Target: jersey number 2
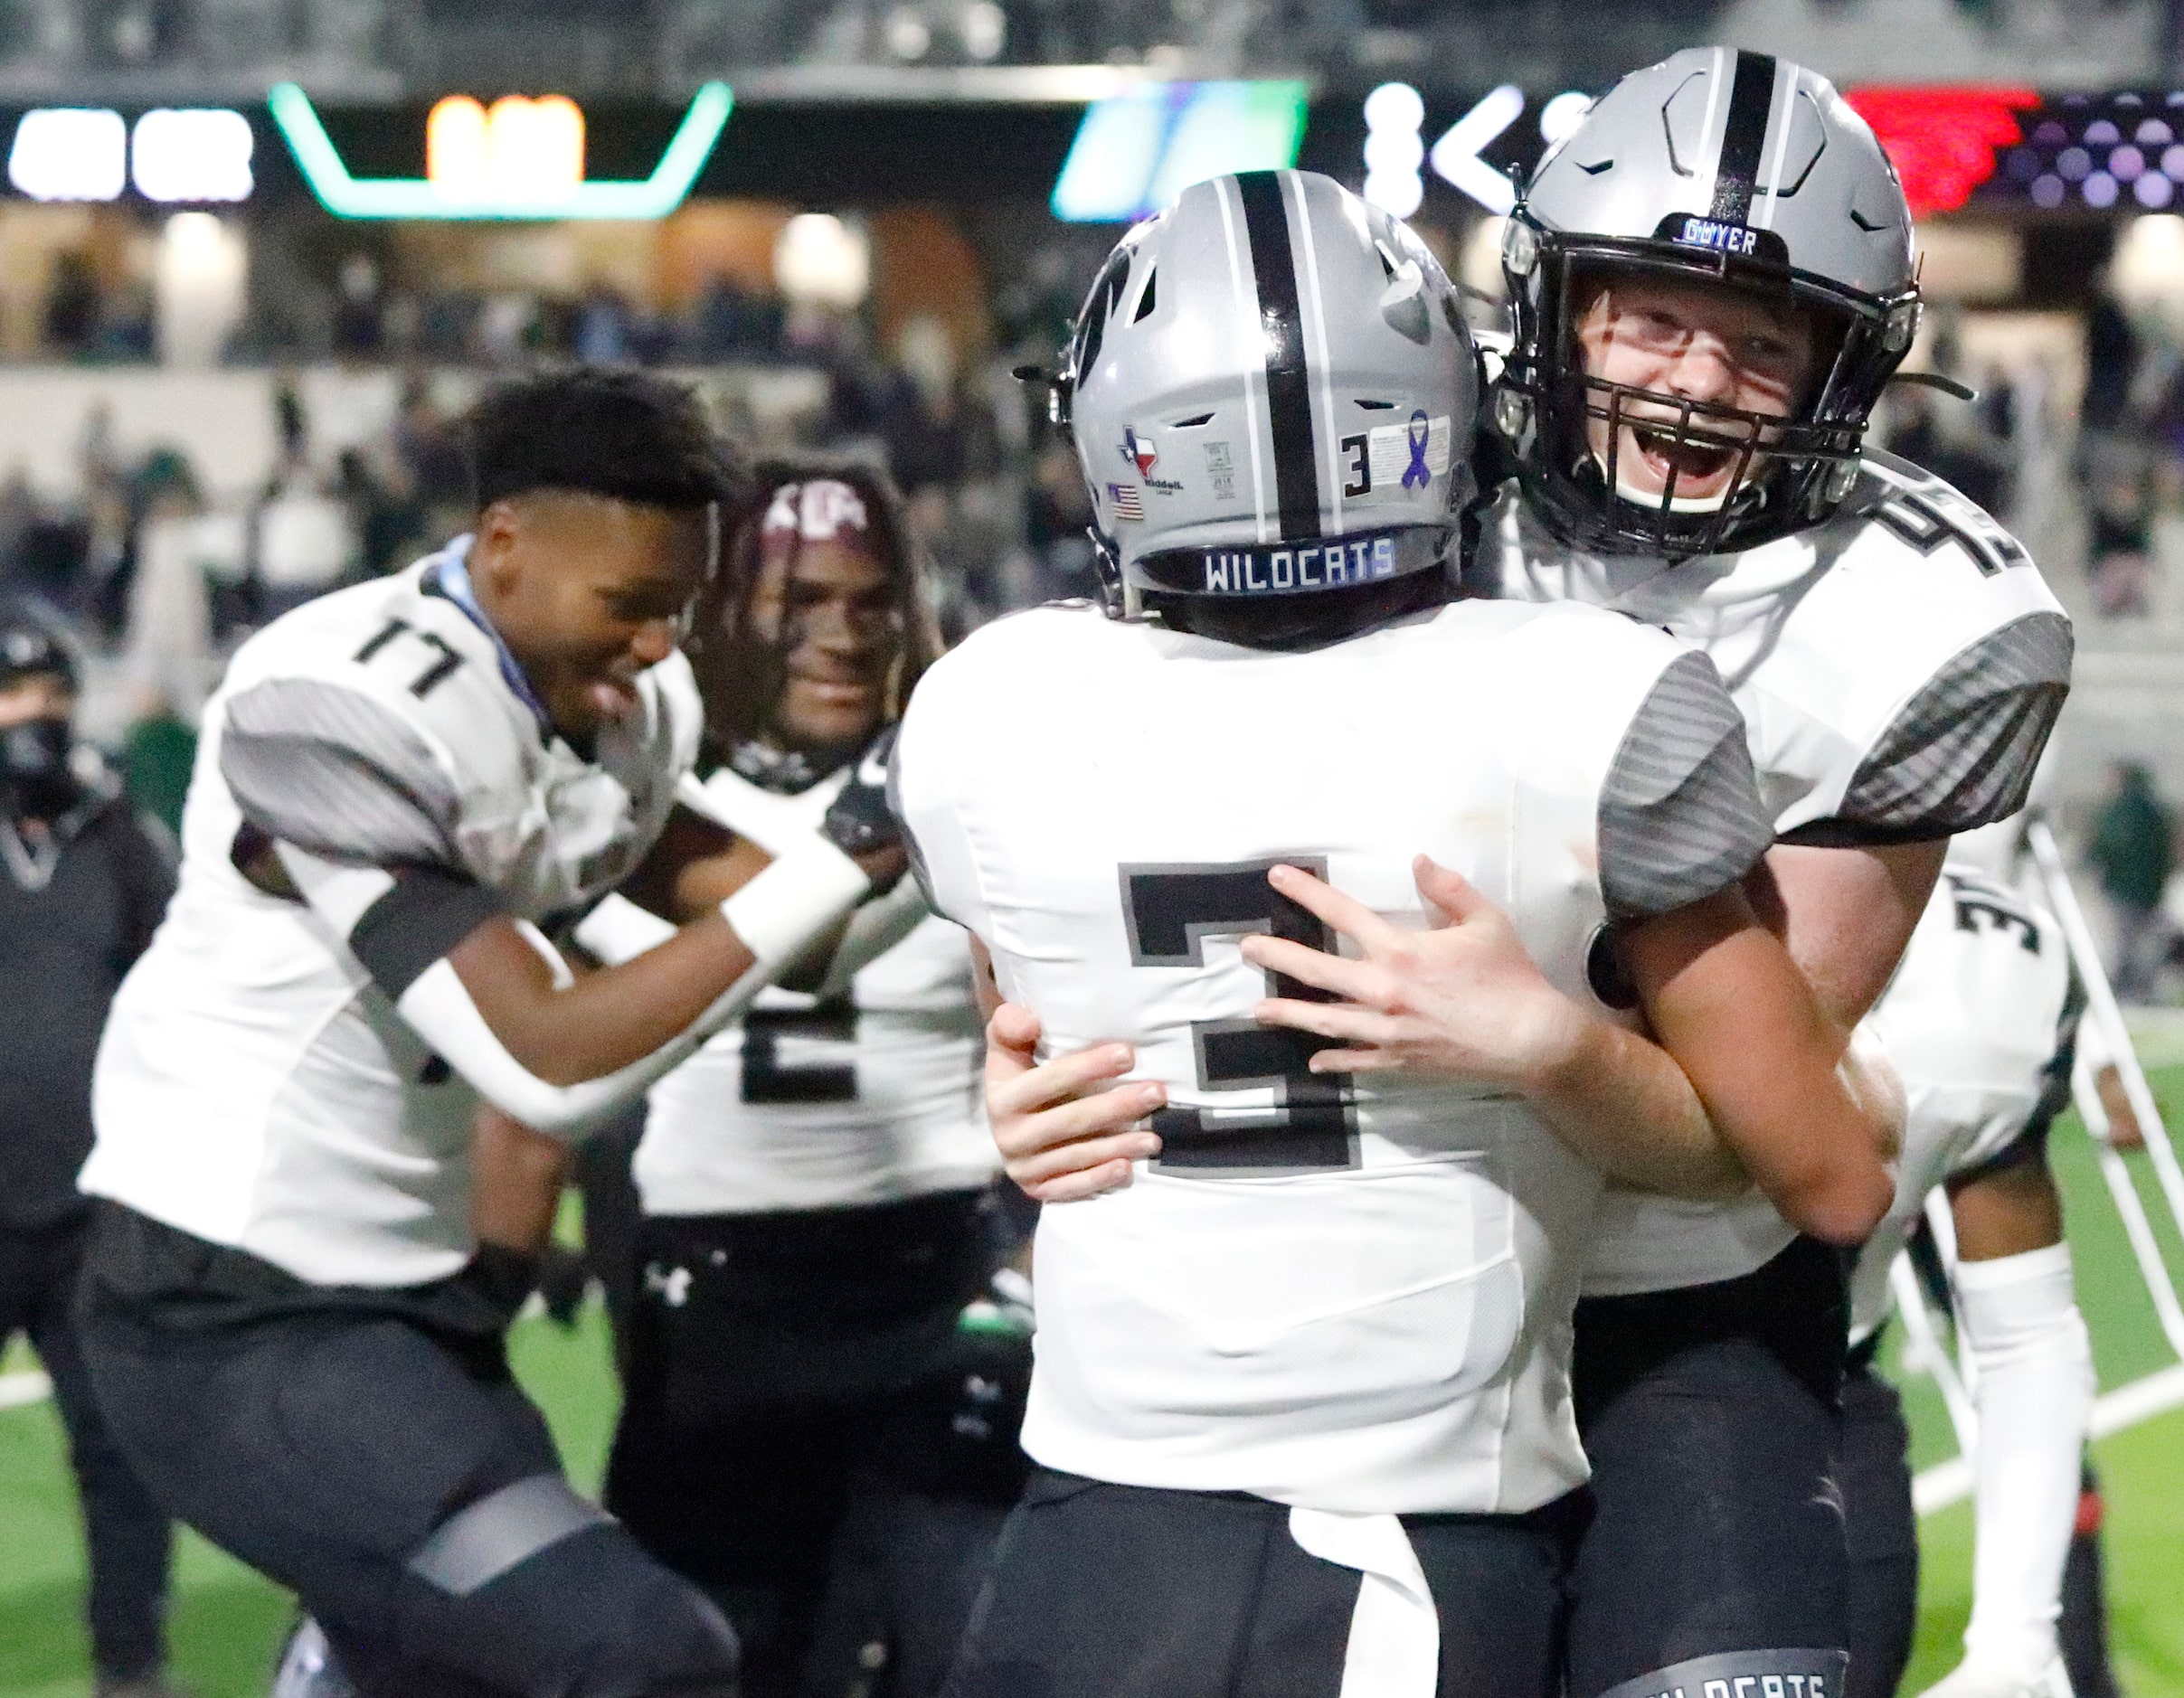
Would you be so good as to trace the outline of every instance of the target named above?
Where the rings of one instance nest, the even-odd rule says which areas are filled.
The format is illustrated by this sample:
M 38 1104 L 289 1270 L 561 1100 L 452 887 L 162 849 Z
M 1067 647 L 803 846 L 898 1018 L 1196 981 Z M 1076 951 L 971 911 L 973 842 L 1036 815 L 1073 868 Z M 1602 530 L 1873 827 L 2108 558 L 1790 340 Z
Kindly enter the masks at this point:
M 830 1040 L 846 1044 L 855 1041 L 857 1014 L 856 1005 L 846 996 L 804 1010 L 750 1010 L 744 1014 L 742 1055 L 742 1100 L 752 1104 L 854 1102 L 857 1097 L 855 1062 L 786 1065 L 780 1060 L 779 1042 L 783 1036 Z
M 1310 1056 L 1337 1043 L 1312 1034 L 1263 1026 L 1248 1018 L 1192 1023 L 1199 1089 L 1215 1090 L 1272 1087 L 1276 1101 L 1269 1108 L 1229 1109 L 1170 1107 L 1155 1113 L 1151 1127 L 1163 1139 L 1163 1166 L 1205 1168 L 1339 1168 L 1355 1165 L 1349 1090 L 1343 1080 L 1309 1071 Z M 1264 932 L 1332 952 L 1336 939 L 1323 922 L 1272 889 L 1265 874 L 1277 863 L 1296 865 L 1324 875 L 1324 861 L 1296 857 L 1223 864 L 1124 865 L 1120 869 L 1124 912 L 1134 964 L 1153 967 L 1203 967 L 1205 938 Z M 1328 1000 L 1327 995 L 1281 975 L 1272 975 L 1270 994 L 1303 1000 Z

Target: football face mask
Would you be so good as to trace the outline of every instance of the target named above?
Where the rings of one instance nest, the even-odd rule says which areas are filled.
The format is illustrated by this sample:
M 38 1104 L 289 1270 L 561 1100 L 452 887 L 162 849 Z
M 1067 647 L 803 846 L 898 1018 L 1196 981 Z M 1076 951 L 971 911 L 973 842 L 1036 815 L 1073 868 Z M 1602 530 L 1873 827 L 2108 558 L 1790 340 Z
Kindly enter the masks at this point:
M 1839 351 L 1842 325 L 1794 301 L 1701 278 L 1603 268 L 1571 278 L 1565 366 L 1569 393 L 1559 410 L 1577 439 L 1563 445 L 1573 465 L 1584 461 L 1619 501 L 1665 515 L 1720 513 L 1751 492 L 1772 459 L 1785 455 L 1834 457 L 1840 448 L 1800 420 L 1832 348 Z

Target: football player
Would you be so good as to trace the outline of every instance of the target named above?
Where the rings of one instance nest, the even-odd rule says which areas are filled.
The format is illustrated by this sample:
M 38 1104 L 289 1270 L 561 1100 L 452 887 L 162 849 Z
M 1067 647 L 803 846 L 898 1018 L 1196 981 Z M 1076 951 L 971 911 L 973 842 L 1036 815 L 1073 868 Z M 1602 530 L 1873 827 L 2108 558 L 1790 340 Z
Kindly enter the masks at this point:
M 746 1698 L 760 1698 L 809 1689 L 844 1691 L 884 1655 L 891 1693 L 926 1698 L 940 1687 L 1021 1472 L 997 1373 L 958 1321 L 994 1273 L 997 1244 L 988 1193 L 998 1165 L 976 1100 L 980 1040 L 964 932 L 931 913 L 909 881 L 858 913 L 856 936 L 825 981 L 765 991 L 745 1015 L 652 1089 L 633 1174 L 642 1211 L 624 1353 L 624 1397 L 607 1478 L 606 1505 L 647 1548 L 721 1601 L 742 1641 Z M 883 474 L 854 463 L 764 463 L 755 468 L 752 496 L 723 528 L 723 570 L 696 604 L 689 650 L 706 709 L 705 778 L 694 802 L 740 835 L 773 848 L 808 837 L 938 651 L 897 495 Z M 984 1443 L 971 1443 L 954 1409 L 927 1420 L 931 1395 L 972 1380 L 996 1390 Z M 603 912 L 578 929 L 589 940 L 609 923 L 641 930 L 642 919 Z
M 1165 1097 L 1162 1159 L 1126 1191 L 1043 1217 L 1036 1243 L 1040 1333 L 1024 1444 L 1039 1467 L 1007 1532 L 953 1688 L 970 1694 L 1543 1693 L 1557 1691 L 1561 1565 L 1585 1470 L 1568 1401 L 1566 1325 L 1605 1168 L 1714 1195 L 1741 1184 L 1705 1112 L 1748 1167 L 1801 1166 L 1801 1199 L 1836 1238 L 1860 1238 L 1886 1203 L 1869 1114 L 1837 1071 L 1843 1047 L 1739 886 L 1770 839 L 1737 719 L 1709 663 L 1658 631 L 1584 608 L 1449 602 L 1457 519 L 1468 495 L 1473 365 L 1450 285 L 1408 231 L 1322 176 L 1272 171 L 1213 179 L 1123 240 L 1095 280 L 1057 387 L 1095 503 L 1111 582 L 1106 606 L 1059 605 L 995 623 L 932 666 L 909 709 L 895 755 L 895 798 L 931 901 L 988 948 L 998 991 L 1040 1013 L 1057 1048 L 1120 1037 Z M 1423 924 L 1431 903 L 1488 940 L 1496 1073 L 1462 1083 L 1346 1081 L 1314 1070 L 1317 1043 L 1253 1021 L 1270 967 L 1338 921 L 1394 937 Z M 1660 1052 L 1607 1006 L 1609 920 Z
M 1470 580 L 1482 594 L 1595 603 L 1668 630 L 1713 656 L 1740 705 L 1777 841 L 1749 886 L 1840 1031 L 1851 1030 L 1886 986 L 1934 884 L 1950 835 L 2015 812 L 2068 685 L 2070 627 L 2019 543 L 1946 484 L 1861 446 L 1869 410 L 1911 344 L 1918 314 L 1907 203 L 1870 129 L 1816 73 L 1763 54 L 1692 49 L 1622 80 L 1543 162 L 1508 227 L 1504 249 L 1517 334 L 1491 400 L 1494 497 Z M 1764 1186 L 1730 1203 L 1684 1200 L 1612 1187 L 1577 1316 L 1578 1401 L 1597 1505 L 1577 1565 L 1570 1656 L 1574 1698 L 1635 1698 L 1717 1679 L 1783 1677 L 1807 1648 L 1844 1646 L 1847 1557 L 1829 1466 L 1847 1331 L 1843 1273 L 1831 1249 L 1801 1237 Z M 995 1026 L 989 1102 L 1010 1171 L 1050 1201 L 1111 1188 L 1158 1141 L 1113 1093 L 1086 1095 L 1126 1068 L 1109 1049 L 1038 1061 L 1036 1020 L 1012 1007 Z M 1470 1005 L 1434 978 L 1465 946 L 1460 929 L 1360 975 L 1291 963 L 1318 986 L 1379 1003 L 1336 1015 L 1287 1000 L 1267 1014 L 1351 1043 L 1347 1064 L 1476 1070 Z
M 126 1452 L 169 1510 L 298 1593 L 364 1693 L 648 1693 L 733 1690 L 734 1640 L 715 1609 L 565 1485 L 545 1425 L 509 1377 L 501 1338 L 515 1297 L 475 1250 L 468 1209 L 472 1110 L 481 1097 L 528 1125 L 574 1137 L 681 1061 L 901 862 L 846 810 L 774 857 L 683 830 L 680 854 L 650 856 L 698 742 L 698 700 L 675 642 L 708 569 L 728 470 L 695 401 L 657 379 L 579 370 L 506 384 L 475 411 L 476 531 L 393 577 L 324 597 L 275 621 L 240 649 L 208 712 L 185 815 L 180 893 L 117 998 L 98 1061 L 87 1192 L 106 1201 L 86 1274 L 87 1348 L 99 1400 Z M 643 959 L 576 981 L 538 924 L 644 871 L 682 929 Z
M 1858 1257 L 1851 1282 L 1851 1346 L 1839 1468 L 1850 1547 L 1850 1698 L 1890 1698 L 1907 1663 L 1916 1616 L 1916 1532 L 1900 1398 L 1872 1368 L 1891 1306 L 1890 1266 L 1918 1227 L 1933 1190 L 1945 1188 L 1956 1241 L 1952 1281 L 1962 1344 L 1973 1367 L 1979 1439 L 1975 1465 L 1976 1546 L 1972 1611 L 1963 1664 L 1932 1691 L 1933 1698 L 2069 1698 L 2056 1639 L 2064 1572 L 2079 1504 L 2081 1458 L 2095 1388 L 2088 1337 L 2075 1304 L 2060 1196 L 2045 1156 L 2048 1125 L 2069 1099 L 2075 1030 L 2081 1003 L 2058 923 L 2040 907 L 1953 863 L 1945 871 L 1895 979 L 1867 1023 L 1900 1074 L 1908 1107 L 1896 1203 Z

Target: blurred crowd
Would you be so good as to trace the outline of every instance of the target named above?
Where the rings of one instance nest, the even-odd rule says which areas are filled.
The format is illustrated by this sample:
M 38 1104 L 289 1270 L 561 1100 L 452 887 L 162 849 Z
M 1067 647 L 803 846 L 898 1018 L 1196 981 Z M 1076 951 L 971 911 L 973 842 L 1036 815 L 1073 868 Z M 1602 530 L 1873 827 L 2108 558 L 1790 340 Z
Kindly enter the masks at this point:
M 534 290 L 444 287 L 421 290 L 388 287 L 372 256 L 354 252 L 342 262 L 331 294 L 299 298 L 291 292 L 254 304 L 225 342 L 224 356 L 229 362 L 261 363 L 316 359 L 496 367 L 549 358 L 673 367 L 733 361 L 783 361 L 808 357 L 809 335 L 782 297 L 716 275 L 683 309 L 655 309 L 600 283 L 572 298 Z M 151 282 L 126 265 L 99 266 L 86 250 L 56 253 L 34 316 L 34 344 L 24 352 L 43 360 L 96 364 L 148 362 L 157 354 L 156 303 Z
M 2087 382 L 2079 433 L 2079 466 L 2089 518 L 2088 571 L 2098 605 L 2110 615 L 2136 616 L 2149 612 L 2158 563 L 2157 528 L 2163 516 L 2184 511 L 2184 345 L 2168 317 L 2154 312 L 2132 313 L 2105 296 L 2094 301 L 2087 327 Z
M 0 601 L 28 597 L 59 612 L 83 637 L 109 689 L 119 693 L 131 782 L 147 807 L 174 821 L 186 778 L 190 727 L 232 647 L 260 625 L 312 596 L 402 567 L 467 526 L 468 495 L 459 405 L 476 380 L 468 370 L 443 382 L 420 365 L 404 381 L 391 426 L 373 439 L 332 450 L 319 448 L 299 382 L 279 377 L 270 386 L 278 457 L 261 486 L 242 494 L 209 490 L 187 441 L 123 452 L 109 410 L 95 409 L 75 445 L 70 488 L 42 488 L 20 467 L 0 472 Z M 845 449 L 886 466 L 904 492 L 912 532 L 931 565 L 935 615 L 951 639 L 1006 608 L 1091 590 L 1090 515 L 1073 456 L 1039 414 L 1043 398 L 1009 377 L 1005 363 L 965 369 L 933 320 L 912 320 L 884 356 L 851 335 L 804 347 L 818 404 L 792 420 L 754 419 L 732 385 L 713 395 L 724 430 L 752 444 Z M 602 361 L 629 348 L 582 314 L 567 354 Z M 682 368 L 711 395 L 706 365 Z
M 261 486 L 241 495 L 205 488 L 187 440 L 122 453 L 106 413 L 94 411 L 76 447 L 72 488 L 40 488 L 19 468 L 0 470 L 0 598 L 27 594 L 62 612 L 107 661 L 133 779 L 156 812 L 178 809 L 194 715 L 235 643 L 270 618 L 327 589 L 399 568 L 464 527 L 468 490 L 457 416 L 478 373 L 538 357 L 662 363 L 698 382 L 729 435 L 753 444 L 846 449 L 887 467 L 903 491 L 914 535 L 931 564 L 935 614 L 951 640 L 1001 610 L 1093 589 L 1085 486 L 1072 448 L 1045 420 L 1042 391 L 1009 376 L 1012 363 L 1049 358 L 1068 318 L 1067 289 L 1022 281 L 992 302 L 999 354 L 965 356 L 938 320 L 913 316 L 883 346 L 862 317 L 808 314 L 720 281 L 680 316 L 646 311 L 601 288 L 582 298 L 390 295 L 368 258 L 357 253 L 343 265 L 331 350 L 345 363 L 407 372 L 390 424 L 371 440 L 325 448 L 295 380 L 271 382 L 277 459 Z M 1943 476 L 2019 529 L 2054 578 L 2068 580 L 2071 563 L 2047 524 L 2057 479 L 2075 483 L 2086 573 L 2081 602 L 2123 618 L 2151 608 L 2161 515 L 2184 509 L 2184 352 L 2160 318 L 2101 298 L 2090 312 L 2083 382 L 2038 360 L 2009 363 L 1971 357 L 1945 314 L 1931 348 L 1932 367 L 1979 391 L 1970 404 L 1924 389 L 1898 388 L 1879 421 L 1885 446 Z M 50 343 L 93 359 L 132 345 L 125 306 L 99 297 L 87 270 L 61 267 L 43 318 Z M 754 411 L 732 373 L 799 371 L 812 401 L 789 416 Z

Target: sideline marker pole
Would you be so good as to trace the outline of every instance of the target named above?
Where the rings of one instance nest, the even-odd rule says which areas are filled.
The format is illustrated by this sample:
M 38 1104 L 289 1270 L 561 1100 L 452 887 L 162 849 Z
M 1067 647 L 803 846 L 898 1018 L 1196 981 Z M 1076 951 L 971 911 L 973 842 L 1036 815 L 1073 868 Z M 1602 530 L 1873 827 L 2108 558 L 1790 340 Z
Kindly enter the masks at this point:
M 2045 819 L 2036 818 L 2028 823 L 2024 840 L 2034 857 L 2051 910 L 2056 914 L 2087 996 L 2086 1015 L 2097 1025 L 2137 1120 L 2162 1194 L 2179 1232 L 2184 1234 L 2184 1171 L 2179 1171 L 2173 1145 L 2133 1046 L 2053 833 Z M 2184 1309 L 2125 1162 L 2109 1141 L 2109 1120 L 2087 1069 L 2074 1072 L 2074 1093 L 2166 1335 L 2173 1351 L 2184 1360 Z

